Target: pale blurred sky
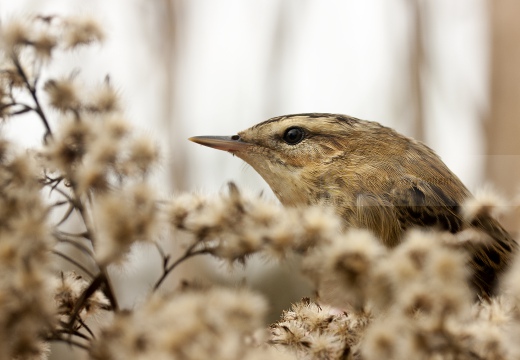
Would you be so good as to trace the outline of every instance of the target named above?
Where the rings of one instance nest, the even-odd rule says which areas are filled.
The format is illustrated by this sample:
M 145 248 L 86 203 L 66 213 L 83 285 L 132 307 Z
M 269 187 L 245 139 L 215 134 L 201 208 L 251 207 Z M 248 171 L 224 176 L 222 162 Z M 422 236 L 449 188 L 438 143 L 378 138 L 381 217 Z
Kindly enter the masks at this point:
M 163 147 L 165 164 L 158 176 L 168 192 L 173 180 L 171 170 L 182 172 L 187 190 L 218 191 L 229 179 L 251 189 L 267 189 L 262 180 L 239 160 L 223 153 L 189 143 L 185 138 L 195 135 L 233 134 L 267 118 L 290 113 L 309 112 L 337 112 L 383 123 L 409 135 L 413 134 L 413 108 L 410 95 L 410 50 L 413 37 L 412 0 L 173 0 L 170 4 L 175 13 L 168 17 L 168 1 L 124 0 L 16 0 L 0 0 L 0 14 L 3 21 L 15 15 L 38 12 L 49 14 L 89 14 L 99 19 L 106 29 L 108 38 L 105 44 L 67 56 L 54 65 L 53 74 L 81 67 L 84 82 L 100 82 L 108 72 L 122 94 L 130 120 L 158 139 Z M 426 141 L 472 189 L 482 182 L 482 117 L 487 109 L 488 56 L 486 11 L 485 0 L 419 0 L 424 12 L 422 21 L 427 67 L 424 76 L 424 114 L 426 121 Z M 26 143 L 38 142 L 40 129 L 28 119 L 20 119 L 9 131 Z

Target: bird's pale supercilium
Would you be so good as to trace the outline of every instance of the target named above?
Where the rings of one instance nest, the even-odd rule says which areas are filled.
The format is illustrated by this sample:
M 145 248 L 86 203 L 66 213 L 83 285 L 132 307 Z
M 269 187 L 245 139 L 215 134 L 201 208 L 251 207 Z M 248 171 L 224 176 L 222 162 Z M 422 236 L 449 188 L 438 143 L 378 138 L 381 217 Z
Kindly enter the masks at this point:
M 507 267 L 517 246 L 515 241 L 496 220 L 489 216 L 477 217 L 472 221 L 465 220 L 461 213 L 461 205 L 471 194 L 459 179 L 447 167 L 433 151 L 424 144 L 377 123 L 358 119 L 343 115 L 313 113 L 282 116 L 270 119 L 232 136 L 201 136 L 190 138 L 193 142 L 232 153 L 252 166 L 269 185 L 282 204 L 289 206 L 324 204 L 332 206 L 343 219 L 347 227 L 366 228 L 372 230 L 386 246 L 393 247 L 399 243 L 405 230 L 416 227 L 434 228 L 455 233 L 471 228 L 482 231 L 492 240 L 481 244 L 472 243 L 468 244 L 471 254 L 472 282 L 479 295 L 491 295 L 496 286 L 498 277 Z

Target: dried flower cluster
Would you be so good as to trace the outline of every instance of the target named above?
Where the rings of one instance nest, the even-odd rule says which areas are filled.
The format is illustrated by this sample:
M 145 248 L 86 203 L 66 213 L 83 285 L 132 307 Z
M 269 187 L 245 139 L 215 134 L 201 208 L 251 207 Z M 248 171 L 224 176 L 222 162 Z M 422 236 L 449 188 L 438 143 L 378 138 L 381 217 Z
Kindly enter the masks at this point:
M 42 341 L 42 336 L 53 328 L 55 321 L 51 297 L 51 284 L 52 274 L 50 266 L 50 252 L 54 243 L 46 222 L 47 209 L 40 197 L 41 186 L 37 181 L 37 170 L 27 154 L 17 152 L 8 141 L 0 139 L 0 271 L 1 275 L 0 290 L 0 358 L 39 358 L 40 354 L 47 352 L 47 347 Z
M 82 86 L 77 72 L 60 78 L 42 80 L 43 71 L 58 51 L 68 51 L 103 39 L 103 32 L 92 18 L 68 18 L 56 16 L 38 16 L 20 20 L 15 19 L 0 26 L 0 115 L 6 122 L 21 114 L 33 114 L 44 126 L 44 148 L 21 153 L 16 151 L 14 145 L 0 139 L 0 172 L 2 186 L 0 196 L 2 217 L 0 239 L 2 262 L 0 329 L 2 341 L 0 358 L 44 358 L 50 341 L 64 341 L 83 349 L 95 336 L 86 321 L 101 312 L 119 309 L 106 269 L 111 263 L 121 260 L 135 241 L 149 241 L 153 239 L 157 215 L 156 199 L 145 180 L 158 159 L 158 150 L 153 142 L 132 132 L 122 113 L 118 95 L 107 77 L 99 86 L 89 89 Z M 51 265 L 51 255 L 57 255 L 79 269 L 85 276 L 62 272 Z M 68 246 L 77 249 L 91 260 L 85 265 L 62 250 Z M 63 225 L 73 218 L 83 223 L 77 232 L 65 231 Z M 51 194 L 54 202 L 42 201 L 45 187 Z M 50 109 L 55 109 L 56 118 L 49 118 Z
M 245 196 L 239 192 L 235 185 L 231 183 L 229 187 L 229 193 L 216 197 L 204 197 L 200 195 L 186 194 L 172 200 L 168 209 L 168 219 L 175 228 L 192 233 L 196 242 L 216 256 L 232 261 L 243 260 L 245 256 L 263 249 L 268 249 L 273 255 L 283 257 L 287 251 L 302 252 L 326 239 L 332 239 L 340 229 L 339 219 L 329 210 L 317 207 L 284 209 L 271 202 L 263 200 L 259 197 Z
M 283 313 L 280 321 L 272 325 L 270 343 L 290 348 L 298 358 L 309 359 L 345 359 L 352 355 L 351 348 L 358 343 L 361 335 L 370 321 L 370 314 L 361 312 L 356 314 L 344 312 L 326 305 L 320 305 L 304 298 L 300 303 L 293 304 L 292 309 Z
M 335 310 L 307 301 L 292 307 L 293 311 L 284 313 L 281 320 L 272 326 L 271 342 L 282 345 L 305 359 L 408 359 L 515 359 L 520 353 L 520 349 L 514 340 L 519 333 L 518 271 L 520 263 L 519 257 L 503 283 L 501 293 L 495 297 L 486 299 L 475 299 L 468 285 L 467 255 L 461 245 L 468 241 L 467 234 L 455 235 L 429 230 L 410 230 L 402 244 L 391 250 L 383 248 L 371 234 L 361 230 L 348 230 L 345 234 L 334 238 L 333 242 L 324 242 L 307 254 L 304 260 L 305 271 L 314 281 L 319 292 L 319 302 L 333 305 Z M 498 203 L 486 192 L 484 197 L 468 200 L 464 211 L 479 214 L 494 214 Z M 344 327 L 339 332 L 337 322 Z M 310 316 L 309 309 L 315 309 Z
M 271 358 L 278 354 L 265 346 L 255 345 L 258 334 L 254 334 L 263 326 L 263 317 L 267 308 L 264 298 L 246 290 L 207 289 L 203 290 L 190 290 L 168 296 L 153 295 L 144 306 L 132 312 L 119 313 L 111 326 L 103 330 L 99 340 L 94 342 L 91 354 L 93 359 L 113 359 L 117 358 L 136 359 L 169 359 L 220 359 L 224 360 L 241 359 L 258 359 Z
M 32 114 L 44 127 L 42 148 L 23 152 L 0 136 L 0 359 L 46 359 L 53 342 L 60 341 L 82 350 L 92 359 L 204 359 L 519 359 L 520 347 L 515 339 L 520 335 L 520 258 L 516 260 L 496 297 L 477 300 L 468 285 L 467 244 L 483 240 L 470 231 L 456 235 L 425 229 L 409 231 L 400 245 L 388 250 L 374 235 L 362 229 L 346 229 L 329 208 L 285 208 L 261 198 L 244 194 L 232 183 L 227 193 L 211 196 L 186 193 L 164 201 L 147 181 L 160 156 L 154 142 L 137 134 L 125 120 L 122 103 L 109 79 L 92 88 L 85 88 L 78 73 L 42 80 L 42 71 L 60 52 L 103 40 L 103 32 L 91 18 L 36 17 L 8 22 L 0 27 L 0 117 L 7 122 L 21 114 Z M 190 287 L 173 292 L 156 291 L 177 266 L 194 256 L 208 254 L 231 263 L 246 261 L 254 252 L 278 260 L 290 255 L 302 257 L 302 270 L 315 285 L 318 296 L 315 300 L 304 299 L 282 314 L 280 320 L 267 329 L 263 321 L 268 301 L 247 289 L 197 288 Z M 154 243 L 163 259 L 162 273 L 149 297 L 133 309 L 121 309 L 107 268 L 121 262 L 136 242 Z M 469 199 L 463 210 L 467 219 L 499 215 L 501 209 L 495 196 L 485 191 L 480 198 Z M 178 232 L 189 234 L 185 250 L 180 254 L 166 254 L 157 240 Z M 53 255 L 69 263 L 77 272 L 65 271 L 53 265 Z M 74 232 L 67 226 L 73 218 L 79 225 Z M 78 251 L 84 256 L 78 259 L 68 249 Z
M 55 302 L 56 303 L 58 312 L 61 316 L 59 320 L 62 322 L 66 322 L 70 321 L 69 316 L 74 313 L 74 308 L 87 287 L 91 284 L 81 276 L 73 272 L 68 272 L 66 273 L 62 273 L 60 278 L 56 278 L 53 290 Z M 84 305 L 78 315 L 84 326 L 84 323 L 89 317 L 94 316 L 104 310 L 109 310 L 110 306 L 108 301 L 102 292 L 98 290 L 93 293 L 84 303 Z

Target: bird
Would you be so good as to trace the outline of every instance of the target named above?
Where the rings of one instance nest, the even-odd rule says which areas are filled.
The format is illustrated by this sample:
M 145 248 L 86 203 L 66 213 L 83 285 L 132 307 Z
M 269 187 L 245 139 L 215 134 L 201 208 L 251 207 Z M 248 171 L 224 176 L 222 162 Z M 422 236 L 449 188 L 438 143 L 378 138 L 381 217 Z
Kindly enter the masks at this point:
M 265 180 L 281 203 L 285 206 L 329 205 L 342 219 L 346 227 L 364 228 L 370 230 L 389 248 L 393 248 L 401 242 L 406 231 L 415 227 L 434 228 L 455 234 L 467 229 L 473 229 L 487 235 L 490 241 L 470 244 L 470 266 L 472 270 L 471 284 L 480 297 L 490 297 L 496 292 L 500 275 L 508 268 L 518 245 L 511 235 L 505 230 L 495 218 L 483 214 L 468 220 L 462 212 L 464 201 L 472 196 L 470 192 L 461 181 L 444 163 L 436 153 L 425 144 L 378 123 L 339 114 L 321 113 L 304 113 L 280 116 L 269 119 L 231 136 L 198 136 L 189 138 L 192 142 L 231 153 L 249 164 Z

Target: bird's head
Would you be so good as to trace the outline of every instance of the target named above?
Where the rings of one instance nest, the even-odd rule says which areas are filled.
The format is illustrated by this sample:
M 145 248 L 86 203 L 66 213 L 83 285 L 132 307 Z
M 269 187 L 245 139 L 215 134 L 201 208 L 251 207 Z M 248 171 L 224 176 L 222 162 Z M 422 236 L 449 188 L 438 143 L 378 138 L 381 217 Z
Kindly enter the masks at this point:
M 403 137 L 392 130 L 376 123 L 357 119 L 342 115 L 314 113 L 282 116 L 270 119 L 232 136 L 200 136 L 189 138 L 193 142 L 232 153 L 253 167 L 265 180 L 282 203 L 287 205 L 312 204 L 345 193 L 345 188 L 352 187 L 361 175 L 366 181 L 365 171 L 375 170 L 376 164 L 387 162 L 392 153 L 401 152 L 406 144 L 402 141 Z

